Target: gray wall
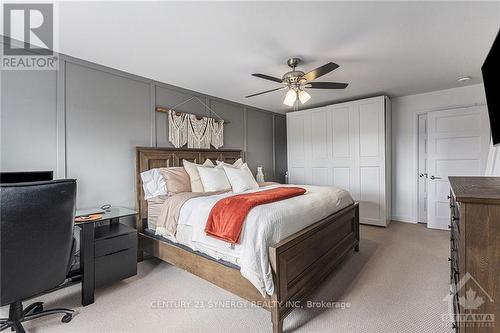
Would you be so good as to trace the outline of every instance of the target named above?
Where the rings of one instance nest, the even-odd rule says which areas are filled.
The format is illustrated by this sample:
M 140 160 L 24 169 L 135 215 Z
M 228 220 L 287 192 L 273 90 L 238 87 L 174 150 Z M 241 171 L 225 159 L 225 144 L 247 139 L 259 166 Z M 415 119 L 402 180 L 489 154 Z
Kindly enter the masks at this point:
M 166 115 L 154 111 L 155 106 L 171 107 L 195 95 L 224 119 L 231 122 L 224 127 L 225 149 L 235 148 L 244 150 L 246 159 L 254 174 L 257 166 L 263 166 L 269 180 L 283 180 L 286 167 L 286 143 L 285 116 L 180 88 L 63 55 L 60 55 L 59 71 L 5 71 L 1 73 L 1 122 L 0 165 L 2 171 L 53 170 L 57 178 L 76 178 L 78 182 L 77 208 L 95 207 L 106 203 L 131 207 L 135 207 L 135 146 L 171 147 L 167 137 Z M 193 101 L 182 105 L 178 110 L 199 115 L 208 115 L 202 105 Z

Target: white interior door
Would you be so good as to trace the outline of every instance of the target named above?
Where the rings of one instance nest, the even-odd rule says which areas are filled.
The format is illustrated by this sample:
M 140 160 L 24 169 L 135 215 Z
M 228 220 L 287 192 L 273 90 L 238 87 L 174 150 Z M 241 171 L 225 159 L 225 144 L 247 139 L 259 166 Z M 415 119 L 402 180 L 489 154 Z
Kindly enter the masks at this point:
M 488 153 L 490 136 L 487 112 L 485 106 L 480 107 L 474 107 L 432 112 L 428 112 L 428 193 L 428 215 L 427 219 L 429 228 L 448 229 L 449 221 L 449 201 L 447 197 L 450 190 L 448 176 L 479 176 L 484 174 Z

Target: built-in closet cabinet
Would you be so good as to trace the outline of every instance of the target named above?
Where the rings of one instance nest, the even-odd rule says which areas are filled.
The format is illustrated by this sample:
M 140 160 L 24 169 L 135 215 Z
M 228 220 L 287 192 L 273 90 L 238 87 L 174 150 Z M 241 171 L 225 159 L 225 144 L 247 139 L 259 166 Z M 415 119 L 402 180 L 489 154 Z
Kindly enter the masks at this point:
M 300 111 L 287 113 L 287 138 L 289 182 L 295 184 L 327 185 L 343 188 L 350 192 L 354 199 L 360 203 L 360 223 L 385 226 L 389 223 L 391 198 L 390 194 L 391 186 L 390 182 L 391 152 L 390 132 L 391 126 L 390 100 L 384 96 L 370 98 Z

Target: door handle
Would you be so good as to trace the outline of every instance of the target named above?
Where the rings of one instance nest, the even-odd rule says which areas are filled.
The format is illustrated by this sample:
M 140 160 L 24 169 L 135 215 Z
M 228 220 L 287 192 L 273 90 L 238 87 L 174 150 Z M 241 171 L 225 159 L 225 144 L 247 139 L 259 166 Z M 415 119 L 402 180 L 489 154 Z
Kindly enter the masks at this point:
M 423 174 L 419 174 L 419 176 L 420 178 L 425 177 L 427 178 L 428 174 L 426 173 L 421 173 Z
M 437 177 L 432 175 L 430 178 L 432 180 L 439 179 L 443 179 L 441 177 Z

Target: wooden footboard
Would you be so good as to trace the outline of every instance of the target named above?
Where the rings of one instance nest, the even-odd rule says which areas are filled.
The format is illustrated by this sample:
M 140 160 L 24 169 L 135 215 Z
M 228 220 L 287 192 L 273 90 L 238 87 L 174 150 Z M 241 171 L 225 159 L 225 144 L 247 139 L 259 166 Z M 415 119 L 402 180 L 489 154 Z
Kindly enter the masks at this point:
M 352 249 L 357 251 L 359 246 L 359 208 L 357 202 L 270 247 L 269 251 L 271 264 L 273 270 L 275 291 L 272 296 L 263 297 L 252 284 L 241 275 L 238 269 L 225 266 L 219 263 L 142 233 L 139 234 L 139 246 L 141 250 L 194 274 L 249 301 L 255 302 L 271 312 L 271 317 L 274 333 L 281 333 L 284 319 L 294 308 L 295 302 L 302 301 L 309 294 L 316 290 L 318 286 L 338 265 Z
M 272 298 L 272 305 L 271 310 L 274 333 L 278 333 L 282 331 L 283 320 L 289 312 L 293 310 L 295 304 L 316 289 L 319 284 L 330 274 L 352 249 L 359 250 L 359 207 L 356 203 L 281 241 L 270 248 L 270 259 L 274 274 L 275 292 Z

